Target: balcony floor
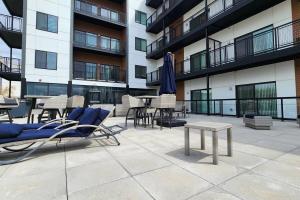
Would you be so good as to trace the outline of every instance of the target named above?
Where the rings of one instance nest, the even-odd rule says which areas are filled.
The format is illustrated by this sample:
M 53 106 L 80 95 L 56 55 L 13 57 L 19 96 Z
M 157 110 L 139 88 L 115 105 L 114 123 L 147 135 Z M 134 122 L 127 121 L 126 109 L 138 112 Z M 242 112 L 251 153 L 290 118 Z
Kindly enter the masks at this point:
M 194 200 L 201 199 L 259 200 L 270 199 L 276 200 L 283 199 L 298 200 L 300 195 L 300 176 L 299 172 L 300 160 L 300 143 L 299 126 L 294 122 L 285 122 L 275 121 L 272 130 L 261 131 L 245 128 L 242 123 L 242 119 L 226 117 L 211 117 L 196 115 L 189 115 L 187 121 L 191 122 L 200 121 L 213 121 L 233 123 L 233 157 L 226 157 L 226 133 L 222 132 L 219 141 L 220 163 L 216 166 L 211 164 L 212 160 L 211 135 L 207 133 L 207 150 L 200 151 L 200 137 L 197 131 L 191 131 L 191 156 L 187 157 L 184 155 L 183 136 L 183 128 L 164 128 L 161 132 L 158 127 L 152 128 L 141 128 L 134 129 L 130 121 L 128 129 L 117 136 L 122 145 L 116 147 L 113 141 L 104 139 L 96 142 L 88 141 L 62 143 L 56 148 L 55 143 L 50 144 L 39 151 L 32 158 L 21 163 L 5 166 L 0 166 L 0 194 L 3 199 L 45 199 L 72 199 L 152 199 L 163 200 L 190 199 Z M 106 123 L 124 125 L 124 118 L 112 118 Z M 0 158 L 14 158 L 13 153 L 0 152 Z M 20 119 L 16 122 L 24 122 Z

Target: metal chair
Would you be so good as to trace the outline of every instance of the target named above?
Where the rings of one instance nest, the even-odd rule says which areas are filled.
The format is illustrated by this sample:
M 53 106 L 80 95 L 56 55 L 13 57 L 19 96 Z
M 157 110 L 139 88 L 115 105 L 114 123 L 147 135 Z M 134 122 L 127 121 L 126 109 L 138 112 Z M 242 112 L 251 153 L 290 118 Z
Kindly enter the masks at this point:
M 145 107 L 144 102 L 140 99 L 138 99 L 129 95 L 125 95 L 123 96 L 122 97 L 122 104 L 123 106 L 128 108 L 127 115 L 126 113 L 125 125 L 127 128 L 127 121 L 131 119 L 132 120 L 134 120 L 134 125 L 136 128 L 137 122 L 137 115 L 138 111 Z M 133 111 L 133 117 L 131 118 L 129 118 L 130 111 Z
M 11 123 L 13 122 L 12 115 L 11 117 L 10 111 L 11 109 L 16 108 L 19 106 L 19 101 L 17 99 L 13 98 L 8 98 L 1 95 L 0 96 L 0 111 L 5 112 L 8 116 L 10 124 Z

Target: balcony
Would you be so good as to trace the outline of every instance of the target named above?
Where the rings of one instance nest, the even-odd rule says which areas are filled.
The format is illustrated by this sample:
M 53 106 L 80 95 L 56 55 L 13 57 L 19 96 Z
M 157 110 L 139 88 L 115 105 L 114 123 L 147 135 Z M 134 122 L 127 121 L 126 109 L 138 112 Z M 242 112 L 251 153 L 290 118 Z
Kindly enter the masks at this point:
M 125 56 L 125 45 L 118 39 L 111 38 L 93 33 L 86 32 L 75 30 L 74 35 L 74 43 L 73 45 L 75 49 L 77 49 L 88 52 L 95 53 L 100 53 L 105 55 L 114 56 Z
M 163 51 L 175 51 L 191 44 L 204 38 L 205 38 L 205 29 L 208 28 L 208 34 L 210 35 L 222 30 L 232 25 L 258 13 L 279 3 L 283 2 L 283 0 L 268 0 L 264 1 L 246 0 L 216 0 L 208 5 L 207 12 L 205 8 L 199 11 L 189 18 L 183 22 L 169 28 L 165 36 L 158 39 L 152 43 L 147 47 L 147 58 L 154 59 L 160 59 L 163 55 Z
M 79 80 L 96 81 L 109 82 L 122 83 L 126 83 L 126 72 L 125 70 L 121 70 L 119 66 L 106 65 L 76 61 L 74 63 L 73 79 Z
M 16 48 L 21 49 L 22 47 L 22 27 L 23 19 L 18 17 L 0 14 L 0 36 L 8 46 L 12 48 Z
M 147 31 L 152 33 L 156 33 L 156 34 L 163 30 L 163 26 L 168 26 L 174 21 L 185 14 L 188 11 L 202 1 L 203 0 L 188 0 L 190 1 L 182 0 L 166 0 L 163 4 L 159 6 L 156 10 L 147 20 Z
M 119 11 L 108 9 L 110 8 L 99 7 L 98 5 L 82 0 L 76 0 L 75 3 L 75 17 L 76 17 L 83 20 L 87 20 L 90 22 L 108 27 L 119 29 L 122 29 L 126 27 L 126 14 Z
M 286 61 L 300 57 L 300 20 L 298 20 L 261 32 L 255 31 L 234 40 L 234 42 L 209 51 L 209 59 L 210 66 L 206 67 L 206 53 L 202 56 L 199 62 L 194 62 L 190 59 L 181 62 L 175 63 L 176 79 L 178 81 L 187 80 L 204 77 L 208 75 L 214 75 L 239 70 Z M 159 80 L 152 81 L 150 78 L 147 84 L 150 86 L 159 84 Z
M 7 57 L 0 57 L 0 77 L 10 81 L 20 81 L 21 79 L 21 60 L 16 58 L 13 58 L 11 59 Z M 10 66 L 11 60 L 12 62 L 11 68 Z
M 163 3 L 163 0 L 146 0 L 146 5 L 156 9 Z
M 147 78 L 146 82 L 148 86 L 152 86 L 161 84 L 160 83 L 160 81 L 162 70 L 161 66 L 158 70 L 152 72 L 147 74 Z
M 3 2 L 11 15 L 21 17 L 23 16 L 23 0 L 3 0 Z

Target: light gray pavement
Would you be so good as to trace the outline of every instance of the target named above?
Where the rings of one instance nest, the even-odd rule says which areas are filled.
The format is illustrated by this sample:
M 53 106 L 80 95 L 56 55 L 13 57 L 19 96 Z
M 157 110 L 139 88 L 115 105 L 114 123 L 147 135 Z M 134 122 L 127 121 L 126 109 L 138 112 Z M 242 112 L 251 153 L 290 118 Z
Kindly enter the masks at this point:
M 275 121 L 273 129 L 261 131 L 245 128 L 242 123 L 242 119 L 226 117 L 212 117 L 192 115 L 187 118 L 188 122 L 207 121 L 225 122 L 233 124 L 233 157 L 227 157 L 226 140 L 226 131 L 220 132 L 219 141 L 219 165 L 212 165 L 212 155 L 211 135 L 207 133 L 206 150 L 200 151 L 200 134 L 195 130 L 191 130 L 190 136 L 191 146 L 191 155 L 188 157 L 184 155 L 184 133 L 183 128 L 164 128 L 161 132 L 158 126 L 154 129 L 139 127 L 135 130 L 130 123 L 127 130 L 118 136 L 122 146 L 116 146 L 112 140 L 87 141 L 76 141 L 59 144 L 57 148 L 55 143 L 51 143 L 35 154 L 30 159 L 20 163 L 7 166 L 0 166 L 0 199 L 11 200 L 38 200 L 42 199 L 69 200 L 106 200 L 110 199 L 117 200 L 149 200 L 153 199 L 160 200 L 204 200 L 299 200 L 300 194 L 300 129 L 295 122 L 285 122 Z M 111 118 L 108 123 L 124 125 L 124 118 Z M 1 151 L 0 159 L 14 158 L 16 154 Z

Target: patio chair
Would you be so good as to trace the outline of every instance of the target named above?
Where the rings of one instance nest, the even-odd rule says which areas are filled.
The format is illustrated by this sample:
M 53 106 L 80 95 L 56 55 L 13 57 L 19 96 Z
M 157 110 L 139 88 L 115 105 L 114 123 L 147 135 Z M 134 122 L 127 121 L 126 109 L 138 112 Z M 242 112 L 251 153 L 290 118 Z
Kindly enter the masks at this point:
M 122 97 L 122 104 L 123 106 L 128 108 L 125 121 L 125 127 L 127 127 L 127 121 L 130 120 L 134 120 L 134 127 L 136 127 L 137 123 L 137 119 L 138 111 L 145 107 L 144 102 L 140 99 L 133 97 L 129 95 L 125 95 L 123 96 Z M 131 118 L 129 117 L 130 111 L 133 111 L 133 117 Z
M 38 122 L 40 123 L 42 118 L 43 118 L 44 113 L 46 112 L 50 113 L 50 118 L 53 119 L 56 117 L 56 113 L 58 113 L 61 119 L 63 116 L 63 111 L 66 109 L 67 105 L 67 96 L 65 95 L 61 95 L 59 96 L 53 97 L 49 99 L 45 100 L 45 102 L 43 106 L 42 107 L 42 111 L 38 118 Z
M 176 104 L 174 111 L 174 113 L 177 113 L 179 117 L 180 113 L 184 119 L 185 117 L 186 119 L 186 109 L 184 101 L 177 101 Z
M 154 128 L 154 120 L 156 119 L 155 117 L 157 113 L 157 111 L 160 111 L 160 127 L 162 130 L 162 123 L 164 119 L 164 113 L 165 111 L 168 115 L 168 119 L 170 125 L 171 124 L 172 116 L 174 110 L 176 106 L 176 96 L 172 94 L 164 94 L 160 96 L 157 99 L 153 99 L 150 106 L 156 109 L 153 116 L 152 121 L 152 128 Z
M 258 116 L 254 114 L 245 114 L 243 118 L 243 121 L 246 127 L 247 127 L 259 130 L 270 130 L 272 125 L 273 125 L 273 121 L 271 116 Z
M 15 159 L 11 160 L 4 161 L 0 161 L 0 165 L 12 164 L 23 160 L 31 155 L 43 146 L 50 141 L 55 141 L 70 140 L 75 138 L 92 139 L 96 140 L 105 137 L 109 138 L 112 137 L 116 141 L 117 145 L 121 145 L 115 135 L 121 132 L 123 130 L 113 132 L 104 128 L 103 124 L 112 114 L 114 110 L 109 111 L 101 109 L 86 108 L 78 123 L 78 125 L 63 129 L 57 129 L 59 128 L 52 129 L 32 130 L 28 130 L 22 131 L 22 126 L 14 125 L 14 129 L 1 130 L 0 137 L 0 148 L 7 147 L 18 146 L 27 145 L 33 145 L 34 143 L 41 142 L 41 143 L 23 155 Z
M 84 107 L 85 100 L 84 96 L 75 96 L 77 95 L 70 97 L 67 99 L 66 110 L 66 114 L 68 114 L 74 109 L 79 107 L 82 108 Z
M 10 124 L 11 123 L 13 122 L 12 115 L 11 117 L 10 111 L 11 109 L 16 108 L 19 106 L 19 101 L 17 99 L 11 98 L 7 98 L 1 95 L 0 96 L 0 110 L 1 112 L 5 112 L 8 116 Z

